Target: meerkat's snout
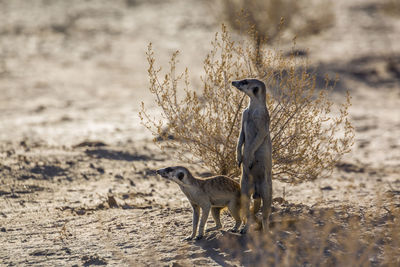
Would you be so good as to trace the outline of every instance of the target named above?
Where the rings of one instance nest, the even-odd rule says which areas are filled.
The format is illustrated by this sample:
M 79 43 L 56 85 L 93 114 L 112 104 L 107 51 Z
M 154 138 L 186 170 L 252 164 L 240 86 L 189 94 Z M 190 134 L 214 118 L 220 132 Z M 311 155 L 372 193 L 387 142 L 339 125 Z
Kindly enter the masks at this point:
M 239 87 L 239 81 L 232 81 L 232 86 L 233 86 L 239 89 L 240 90 L 238 87 Z
M 232 81 L 232 86 L 236 87 L 238 90 L 242 91 L 246 88 L 243 87 L 246 86 L 248 83 L 246 79 L 238 81 Z
M 162 168 L 164 169 L 160 169 L 156 170 L 156 173 L 162 177 L 168 179 L 169 177 L 168 173 L 169 174 L 172 170 L 171 168 Z
M 162 177 L 169 180 L 173 181 L 179 184 L 180 184 L 184 183 L 183 179 L 185 176 L 185 172 L 184 168 L 180 167 L 169 167 L 157 170 L 156 169 L 156 173 Z

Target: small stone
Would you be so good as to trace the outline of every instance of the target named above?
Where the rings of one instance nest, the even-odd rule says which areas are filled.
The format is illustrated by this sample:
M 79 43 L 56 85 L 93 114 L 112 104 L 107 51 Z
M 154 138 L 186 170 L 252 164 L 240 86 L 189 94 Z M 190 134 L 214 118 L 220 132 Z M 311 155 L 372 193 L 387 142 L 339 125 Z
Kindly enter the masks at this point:
M 108 196 L 108 200 L 107 201 L 110 208 L 118 208 L 118 205 L 116 199 L 112 196 Z

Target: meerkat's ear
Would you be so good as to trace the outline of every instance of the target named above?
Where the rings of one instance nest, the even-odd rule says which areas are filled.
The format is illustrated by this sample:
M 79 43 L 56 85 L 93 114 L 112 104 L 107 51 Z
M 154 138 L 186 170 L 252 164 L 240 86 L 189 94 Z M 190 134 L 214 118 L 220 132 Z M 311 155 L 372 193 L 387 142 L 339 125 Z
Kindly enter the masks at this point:
M 184 177 L 184 173 L 182 172 L 178 172 L 177 174 L 177 178 L 180 180 L 182 180 Z
M 253 87 L 253 93 L 255 96 L 258 92 L 259 88 L 256 86 L 257 87 Z

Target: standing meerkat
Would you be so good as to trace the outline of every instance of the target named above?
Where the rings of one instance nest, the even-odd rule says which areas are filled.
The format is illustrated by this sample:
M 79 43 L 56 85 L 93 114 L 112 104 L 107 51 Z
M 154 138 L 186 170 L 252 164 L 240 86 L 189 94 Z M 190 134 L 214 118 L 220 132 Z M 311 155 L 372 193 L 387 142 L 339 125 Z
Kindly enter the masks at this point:
M 239 183 L 228 177 L 224 176 L 218 176 L 202 179 L 194 177 L 187 168 L 179 166 L 160 169 L 156 171 L 162 177 L 177 183 L 190 202 L 193 209 L 193 230 L 191 235 L 184 240 L 192 240 L 195 236 L 197 241 L 204 236 L 204 230 L 209 214 L 210 210 L 216 224 L 214 228 L 208 230 L 216 230 L 222 227 L 220 220 L 220 213 L 223 208 L 227 207 L 236 222 L 235 226 L 230 231 L 237 232 L 241 224 L 240 207 L 240 199 L 241 195 Z M 202 212 L 199 228 L 199 232 L 197 236 L 196 235 L 197 229 L 200 213 L 200 207 Z
M 272 147 L 269 129 L 270 119 L 266 104 L 266 89 L 265 85 L 262 81 L 255 79 L 245 79 L 238 81 L 233 81 L 232 85 L 247 95 L 250 99 L 249 105 L 244 111 L 242 115 L 241 131 L 239 137 L 237 145 L 237 162 L 239 166 L 243 163 L 241 182 L 242 204 L 243 213 L 247 218 L 246 223 L 240 233 L 246 233 L 249 228 L 251 219 L 255 219 L 250 214 L 250 196 L 253 195 L 254 201 L 254 212 L 256 213 L 260 207 L 261 198 L 263 203 L 262 208 L 262 227 L 264 232 L 268 231 L 268 220 L 271 209 L 272 195 Z M 242 147 L 244 144 L 244 153 L 242 153 Z

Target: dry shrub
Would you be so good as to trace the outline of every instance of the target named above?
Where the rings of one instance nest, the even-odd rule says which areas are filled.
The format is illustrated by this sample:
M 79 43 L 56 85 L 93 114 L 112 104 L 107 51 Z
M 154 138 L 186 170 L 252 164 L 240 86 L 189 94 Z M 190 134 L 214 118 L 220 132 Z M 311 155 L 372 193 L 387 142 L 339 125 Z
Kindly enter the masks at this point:
M 212 43 L 212 49 L 204 61 L 204 74 L 201 78 L 203 86 L 200 94 L 190 87 L 188 69 L 176 76 L 176 68 L 178 52 L 174 53 L 170 62 L 170 68 L 163 81 L 159 80 L 161 69 L 156 67 L 154 54 L 150 43 L 147 54 L 149 65 L 148 73 L 150 82 L 150 92 L 155 96 L 157 105 L 161 108 L 161 119 L 152 118 L 146 110 L 143 103 L 140 115 L 143 124 L 158 138 L 154 139 L 162 148 L 171 147 L 178 157 L 192 163 L 197 159 L 212 172 L 236 177 L 241 173 L 235 161 L 236 143 L 240 128 L 240 115 L 247 104 L 248 100 L 242 93 L 231 87 L 231 81 L 248 77 L 257 78 L 265 82 L 270 91 L 267 95 L 267 104 L 271 118 L 270 130 L 273 147 L 273 176 L 281 180 L 294 183 L 314 179 L 321 175 L 329 174 L 336 162 L 348 151 L 353 142 L 354 132 L 347 113 L 351 97 L 347 94 L 346 101 L 339 107 L 337 116 L 331 114 L 332 102 L 328 99 L 329 85 L 317 92 L 315 88 L 316 77 L 307 72 L 307 62 L 294 56 L 286 57 L 279 51 L 261 49 L 262 59 L 257 57 L 257 50 L 251 41 L 233 42 L 225 26 L 222 26 L 221 34 L 217 33 Z M 178 94 L 181 87 L 183 95 Z
M 289 30 L 300 36 L 304 37 L 309 35 L 316 34 L 330 27 L 334 24 L 335 18 L 332 8 L 332 3 L 324 1 L 306 0 L 297 1 L 287 0 L 223 0 L 217 9 L 218 17 L 222 17 L 230 26 L 239 31 L 247 32 L 251 27 L 257 32 L 260 38 L 272 42 L 281 34 L 284 29 Z M 249 22 L 245 24 L 241 23 L 244 21 Z

